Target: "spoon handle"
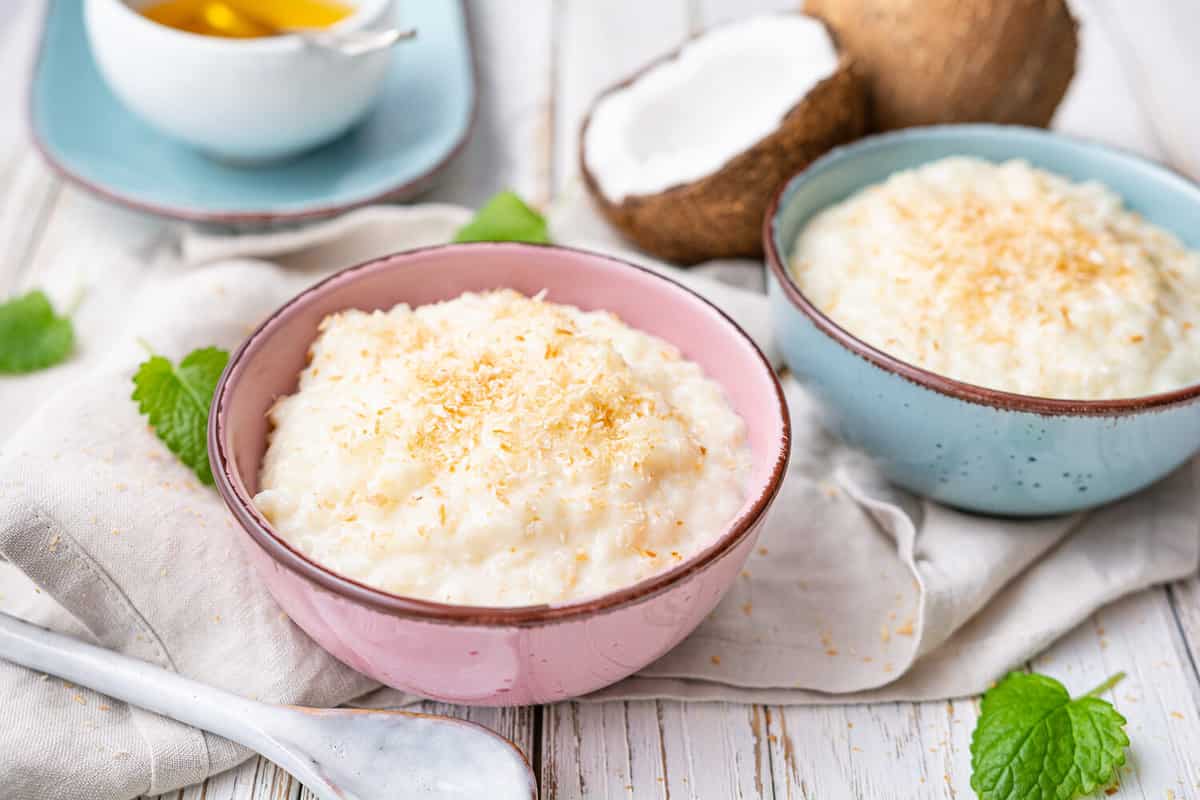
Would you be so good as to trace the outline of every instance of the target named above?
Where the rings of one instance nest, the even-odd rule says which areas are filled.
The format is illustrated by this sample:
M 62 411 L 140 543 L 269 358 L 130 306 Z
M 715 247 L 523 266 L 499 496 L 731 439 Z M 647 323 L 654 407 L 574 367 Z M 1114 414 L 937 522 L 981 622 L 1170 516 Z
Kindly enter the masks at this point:
M 225 737 L 261 751 L 269 738 L 255 723 L 271 708 L 232 693 L 198 683 L 161 668 L 64 635 L 49 631 L 0 612 L 0 657 L 38 671 L 58 676 L 78 685 L 90 688 L 109 696 Z
M 400 42 L 417 37 L 417 29 L 401 29 L 393 28 L 380 30 L 374 29 L 346 32 L 315 30 L 306 30 L 298 32 L 304 42 L 312 46 L 336 52 L 349 57 L 359 56 L 391 47 Z

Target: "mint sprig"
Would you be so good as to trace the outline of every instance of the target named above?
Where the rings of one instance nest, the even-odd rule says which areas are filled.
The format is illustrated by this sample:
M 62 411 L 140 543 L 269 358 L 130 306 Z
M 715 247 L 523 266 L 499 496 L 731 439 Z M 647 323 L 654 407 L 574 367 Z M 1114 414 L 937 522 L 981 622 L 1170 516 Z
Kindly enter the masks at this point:
M 528 206 L 518 195 L 511 191 L 502 191 L 491 198 L 479 210 L 470 222 L 457 232 L 453 241 L 457 243 L 500 241 L 545 244 L 550 243 L 547 223 L 543 216 Z
M 183 463 L 194 471 L 201 482 L 208 485 L 213 484 L 207 449 L 207 419 L 216 385 L 229 357 L 228 352 L 214 347 L 193 350 L 177 366 L 165 357 L 152 353 L 139 367 L 133 378 L 134 388 L 132 399 L 138 404 L 140 412 L 147 417 L 157 436 Z
M 1127 721 L 1110 703 L 1098 697 L 1125 677 L 1121 672 L 1078 699 L 1072 699 L 1064 686 L 1055 679 L 1037 674 L 1012 672 L 983 696 L 981 713 L 971 741 L 972 765 L 971 786 L 981 800 L 1065 800 L 1087 794 L 1115 779 L 1117 769 L 1125 763 L 1129 740 L 1123 729 Z
M 35 290 L 0 304 L 0 374 L 21 374 L 42 370 L 60 363 L 70 355 L 74 345 L 74 329 L 69 316 L 59 316 L 43 291 Z

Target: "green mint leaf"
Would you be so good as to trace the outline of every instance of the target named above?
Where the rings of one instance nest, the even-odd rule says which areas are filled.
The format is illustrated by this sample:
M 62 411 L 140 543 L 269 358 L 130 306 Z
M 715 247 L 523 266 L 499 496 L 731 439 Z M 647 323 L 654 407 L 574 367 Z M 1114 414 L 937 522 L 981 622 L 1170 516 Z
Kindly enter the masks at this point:
M 37 290 L 0 304 L 0 374 L 17 374 L 37 371 L 60 363 L 70 354 L 74 343 L 74 330 L 70 319 L 56 314 L 49 300 L 42 291 Z
M 458 231 L 454 239 L 455 243 L 497 241 L 520 242 L 547 244 L 551 242 L 544 217 L 532 209 L 514 192 L 504 191 L 495 195 L 480 209 L 469 223 Z
M 210 347 L 192 351 L 176 366 L 165 357 L 153 355 L 141 364 L 133 378 L 134 388 L 132 399 L 137 402 L 141 413 L 147 417 L 156 434 L 180 460 L 194 471 L 203 484 L 213 485 L 207 451 L 207 418 L 217 382 L 228 360 L 229 354 L 221 349 Z
M 1087 794 L 1111 782 L 1124 760 L 1129 741 L 1123 729 L 1126 720 L 1111 704 L 1094 696 L 1110 688 L 1124 676 L 1120 674 L 1083 697 L 1072 700 L 1062 683 L 1043 675 L 1012 672 L 984 695 L 980 716 L 971 741 L 972 765 L 971 786 L 981 800 L 1065 800 Z

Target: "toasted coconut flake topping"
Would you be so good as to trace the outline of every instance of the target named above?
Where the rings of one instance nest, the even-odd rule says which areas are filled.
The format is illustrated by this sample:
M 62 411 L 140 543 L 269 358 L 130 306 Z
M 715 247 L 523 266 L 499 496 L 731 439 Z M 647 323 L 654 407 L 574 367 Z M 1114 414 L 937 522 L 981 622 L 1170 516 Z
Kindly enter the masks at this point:
M 1121 199 L 1099 183 L 1075 183 L 1017 160 L 1000 164 L 956 156 L 897 174 L 814 216 L 797 241 L 792 268 L 806 297 L 850 332 L 905 361 L 969 383 L 1031 395 L 1075 399 L 1134 397 L 1181 387 L 1200 380 L 1200 338 L 1190 332 L 1200 315 L 1200 254 L 1187 250 L 1177 238 L 1122 207 Z
M 318 560 L 342 572 L 398 593 L 482 605 L 553 601 L 604 591 L 635 582 L 714 541 L 741 503 L 748 462 L 742 422 L 727 405 L 720 389 L 671 345 L 630 329 L 606 311 L 589 313 L 504 289 L 414 309 L 402 305 L 385 312 L 348 311 L 325 318 L 297 394 L 280 400 L 270 413 L 275 425 L 256 502 L 280 532 Z

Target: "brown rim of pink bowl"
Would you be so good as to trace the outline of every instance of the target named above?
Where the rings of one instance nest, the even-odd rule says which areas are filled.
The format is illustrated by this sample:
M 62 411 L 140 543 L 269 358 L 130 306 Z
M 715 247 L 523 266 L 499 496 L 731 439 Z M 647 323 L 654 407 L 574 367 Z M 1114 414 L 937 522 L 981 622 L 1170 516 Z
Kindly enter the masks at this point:
M 462 606 L 406 597 L 377 589 L 330 571 L 292 547 L 272 531 L 269 524 L 257 511 L 250 497 L 238 489 L 224 444 L 226 382 L 237 364 L 254 349 L 270 324 L 298 302 L 322 289 L 327 283 L 396 257 L 451 248 L 472 248 L 472 244 L 448 244 L 413 249 L 376 258 L 339 271 L 299 293 L 265 319 L 233 353 L 216 387 L 208 422 L 207 437 L 212 471 L 218 493 L 247 533 L 278 564 L 336 594 L 394 615 L 415 618 L 433 623 L 484 626 L 534 626 L 565 621 L 610 610 L 649 598 L 694 575 L 735 548 L 758 522 L 779 491 L 790 455 L 790 418 L 782 389 L 774 370 L 752 339 L 722 310 L 698 294 L 675 281 L 650 270 L 610 256 L 576 248 L 519 243 L 486 243 L 487 247 L 546 248 L 578 253 L 643 273 L 697 299 L 713 311 L 748 344 L 772 381 L 782 425 L 782 438 L 770 476 L 750 508 L 730 523 L 727 531 L 709 547 L 678 566 L 622 589 L 578 602 L 511 607 Z
M 427 190 L 441 173 L 464 149 L 476 124 L 479 104 L 479 69 L 477 56 L 471 42 L 469 9 L 466 3 L 459 0 L 463 15 L 464 31 L 471 62 L 472 94 L 470 115 L 460 135 L 450 150 L 423 173 L 407 181 L 369 196 L 340 203 L 307 207 L 292 211 L 201 211 L 148 202 L 113 191 L 73 171 L 56 158 L 44 142 L 34 121 L 34 89 L 46 50 L 46 31 L 55 0 L 48 0 L 42 13 L 35 60 L 29 79 L 25 108 L 26 123 L 32 143 L 47 165 L 59 176 L 106 200 L 125 207 L 163 217 L 201 223 L 224 224 L 263 224 L 323 219 L 373 204 L 417 195 Z M 296 155 L 298 159 L 307 157 L 307 152 Z
M 898 359 L 858 338 L 840 326 L 818 309 L 805 297 L 786 268 L 775 242 L 774 229 L 783 196 L 791 184 L 813 169 L 844 155 L 845 150 L 866 144 L 867 146 L 912 134 L 904 131 L 867 136 L 854 143 L 834 148 L 785 181 L 775 193 L 763 222 L 763 244 L 768 266 L 787 299 L 813 323 L 817 329 L 853 354 L 884 370 L 930 390 L 971 403 L 1003 410 L 1033 413 L 1045 416 L 1122 416 L 1163 408 L 1200 397 L 1200 384 L 1194 384 L 1175 391 L 1118 400 L 1078 400 L 1047 398 L 1001 391 L 955 380 Z M 1182 180 L 1186 179 L 1165 168 L 1114 148 L 1058 134 L 1052 134 L 1084 146 L 1115 153 L 1123 157 L 1136 159 Z

